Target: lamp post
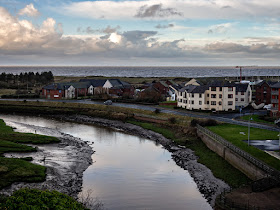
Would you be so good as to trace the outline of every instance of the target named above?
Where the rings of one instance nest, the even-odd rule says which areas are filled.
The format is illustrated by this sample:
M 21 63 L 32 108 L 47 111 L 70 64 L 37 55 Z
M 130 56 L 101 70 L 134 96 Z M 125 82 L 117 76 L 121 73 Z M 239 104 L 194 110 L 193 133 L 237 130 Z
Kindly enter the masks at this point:
M 248 146 L 250 146 L 250 123 L 252 119 L 251 114 L 249 118 L 248 129 Z

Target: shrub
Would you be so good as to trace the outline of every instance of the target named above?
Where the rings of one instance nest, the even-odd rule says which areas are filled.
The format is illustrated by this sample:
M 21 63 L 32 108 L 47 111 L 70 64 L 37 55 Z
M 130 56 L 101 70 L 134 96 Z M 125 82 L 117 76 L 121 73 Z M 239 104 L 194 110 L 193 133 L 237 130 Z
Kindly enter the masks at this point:
M 216 120 L 210 119 L 203 120 L 201 119 L 193 119 L 190 124 L 193 128 L 194 127 L 198 124 L 204 127 L 205 126 L 214 126 L 218 124 Z
M 171 117 L 167 120 L 172 124 L 175 124 L 176 122 L 176 118 L 175 117 Z
M 51 191 L 47 190 L 43 191 L 36 189 L 29 189 L 25 188 L 17 191 L 13 193 L 10 197 L 4 198 L 3 197 L 2 202 L 0 205 L 0 209 L 9 209 L 13 210 L 20 209 L 81 209 L 81 210 L 85 209 L 83 205 L 80 203 L 76 201 L 71 197 L 67 195 L 60 193 L 56 191 Z
M 155 114 L 158 114 L 162 111 L 160 109 L 156 108 L 154 111 Z

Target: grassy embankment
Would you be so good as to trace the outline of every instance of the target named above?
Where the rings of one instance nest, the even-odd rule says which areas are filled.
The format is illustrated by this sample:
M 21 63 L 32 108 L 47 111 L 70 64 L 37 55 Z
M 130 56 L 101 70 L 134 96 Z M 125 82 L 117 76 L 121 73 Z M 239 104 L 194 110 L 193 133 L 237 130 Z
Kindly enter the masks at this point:
M 3 120 L 0 120 L 0 189 L 10 185 L 11 183 L 16 182 L 22 181 L 29 182 L 33 182 L 44 181 L 46 175 L 45 172 L 46 168 L 43 166 L 33 164 L 25 160 L 30 160 L 30 158 L 24 158 L 20 159 L 16 158 L 6 158 L 1 155 L 6 152 L 33 152 L 37 150 L 34 147 L 21 144 L 22 143 L 30 143 L 35 144 L 52 143 L 60 141 L 57 138 L 40 135 L 27 133 L 28 134 L 22 133 L 14 132 L 12 128 L 6 125 Z
M 233 144 L 243 150 L 247 152 L 258 159 L 264 162 L 278 170 L 280 170 L 280 161 L 261 150 L 258 149 L 253 146 L 248 146 L 248 143 L 243 141 L 248 139 L 248 127 L 236 125 L 228 124 L 220 124 L 220 125 L 208 127 L 207 128 L 212 131 L 219 135 Z M 266 130 L 255 128 L 250 128 L 250 140 L 273 140 L 273 139 L 277 140 L 279 132 Z M 246 134 L 244 135 L 240 134 L 240 132 L 242 132 Z
M 274 122 L 265 120 L 260 118 L 262 117 L 258 115 L 244 115 L 246 116 L 242 116 L 240 119 L 244 120 L 249 121 L 249 119 L 250 117 L 252 122 L 256 122 L 270 124 L 274 124 Z

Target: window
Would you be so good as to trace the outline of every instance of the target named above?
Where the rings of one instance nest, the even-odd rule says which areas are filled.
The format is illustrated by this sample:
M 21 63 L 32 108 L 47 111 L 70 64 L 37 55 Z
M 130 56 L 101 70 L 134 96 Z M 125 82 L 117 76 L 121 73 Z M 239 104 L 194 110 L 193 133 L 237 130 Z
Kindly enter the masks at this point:
M 179 99 L 179 102 L 182 102 L 182 99 Z
M 228 91 L 233 91 L 233 87 L 228 87 Z
M 244 95 L 244 92 L 241 92 L 241 95 Z
M 202 105 L 202 101 L 199 101 L 199 105 Z
M 216 94 L 211 94 L 211 98 L 216 98 Z
M 209 94 L 207 94 L 207 97 L 209 97 Z
M 219 94 L 219 98 L 222 98 L 222 94 Z
M 223 102 L 219 101 L 219 105 L 222 105 L 222 103 Z
M 236 98 L 235 101 L 238 101 L 238 98 Z
M 208 106 L 209 105 L 209 101 L 207 101 Z
M 216 105 L 216 101 L 211 101 L 211 105 Z
M 222 91 L 222 87 L 220 87 L 219 90 Z
M 192 99 L 191 104 L 194 104 L 194 100 L 193 101 Z
M 228 98 L 233 98 L 233 94 L 228 94 Z
M 229 105 L 233 105 L 233 101 L 228 101 L 228 105 L 231 106 Z
M 241 101 L 244 101 L 244 98 L 241 98 Z
M 202 94 L 200 92 L 199 97 L 200 98 L 202 98 Z
M 263 86 L 263 90 L 266 91 L 267 89 L 266 85 L 264 88 Z
M 192 93 L 192 97 L 194 97 L 194 93 Z
M 216 87 L 211 87 L 211 91 L 216 91 Z

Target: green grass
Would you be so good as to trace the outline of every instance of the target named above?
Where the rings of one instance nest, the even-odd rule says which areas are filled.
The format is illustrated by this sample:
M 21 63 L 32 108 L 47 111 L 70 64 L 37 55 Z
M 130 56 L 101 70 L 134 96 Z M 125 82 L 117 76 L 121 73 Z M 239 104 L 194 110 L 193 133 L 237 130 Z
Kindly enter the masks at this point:
M 177 132 L 176 130 L 172 130 L 167 128 L 164 128 L 154 124 L 134 121 L 130 121 L 128 122 L 153 131 L 161 134 L 165 137 L 172 140 L 180 145 L 185 145 L 189 148 L 195 151 L 195 154 L 199 157 L 198 162 L 206 166 L 211 170 L 215 177 L 222 179 L 232 187 L 236 188 L 242 185 L 246 184 L 251 181 L 249 178 L 237 169 L 232 166 L 226 161 L 221 157 L 214 152 L 207 148 L 207 146 L 200 140 L 196 138 L 184 135 L 181 135 L 181 132 Z
M 14 182 L 22 182 L 20 181 L 29 182 L 37 182 L 44 181 L 46 174 L 45 175 L 46 168 L 43 166 L 33 164 L 27 161 L 33 160 L 30 158 L 24 158 L 20 159 L 14 158 L 8 158 L 0 157 L 0 189 L 8 186 Z M 22 143 L 31 143 L 35 144 L 50 143 L 59 142 L 58 138 L 27 133 L 28 134 L 22 133 L 14 132 L 12 128 L 6 125 L 4 121 L 0 119 L 0 156 L 7 152 L 33 152 L 37 150 L 33 147 L 21 144 Z
M 52 191 L 46 190 L 44 191 L 36 189 L 30 189 L 24 188 L 26 189 L 21 189 L 13 193 L 11 196 L 7 197 L 2 197 L 0 201 L 0 209 L 8 209 L 12 210 L 25 209 L 35 210 L 44 209 L 68 209 L 83 210 L 85 209 L 82 204 L 74 200 L 74 199 L 67 195 L 60 193 L 56 191 Z
M 29 182 L 40 182 L 45 180 L 45 172 L 46 168 L 43 166 L 33 164 L 28 162 L 24 160 L 13 158 L 8 158 L 0 157 L 0 189 L 1 189 L 8 186 L 14 182 L 22 182 L 20 181 Z
M 261 150 L 258 149 L 253 146 L 248 146 L 248 143 L 242 141 L 244 140 L 248 140 L 248 127 L 236 125 L 226 124 L 219 124 L 221 125 L 206 127 L 210 130 L 219 135 L 233 144 L 243 150 L 247 152 L 258 159 L 279 170 L 280 170 L 280 161 Z M 257 140 L 278 139 L 278 132 L 274 131 L 265 130 L 256 128 L 250 128 L 250 140 Z M 247 135 L 243 135 L 239 133 L 243 132 Z
M 260 119 L 260 116 L 258 115 L 250 115 L 252 116 L 248 115 L 244 115 L 246 116 L 242 116 L 240 119 L 248 121 L 251 116 L 252 120 L 252 121 L 261 123 L 274 124 L 274 122 L 271 122 L 266 120 Z

